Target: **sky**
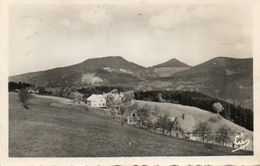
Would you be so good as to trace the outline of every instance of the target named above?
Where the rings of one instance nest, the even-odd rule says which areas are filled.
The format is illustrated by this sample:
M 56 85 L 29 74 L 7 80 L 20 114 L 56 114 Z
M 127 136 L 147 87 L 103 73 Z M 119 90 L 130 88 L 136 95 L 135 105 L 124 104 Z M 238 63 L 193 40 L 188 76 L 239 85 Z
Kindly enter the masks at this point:
M 11 5 L 9 9 L 9 75 L 16 75 L 24 73 L 38 71 L 80 63 L 85 60 L 91 58 L 110 56 L 122 56 L 127 60 L 146 67 L 152 66 L 169 60 L 175 58 L 189 65 L 196 65 L 218 56 L 226 57 L 243 58 L 252 57 L 252 19 L 251 6 L 244 4 L 158 4 L 134 3 L 132 4 L 117 4 L 53 5 Z

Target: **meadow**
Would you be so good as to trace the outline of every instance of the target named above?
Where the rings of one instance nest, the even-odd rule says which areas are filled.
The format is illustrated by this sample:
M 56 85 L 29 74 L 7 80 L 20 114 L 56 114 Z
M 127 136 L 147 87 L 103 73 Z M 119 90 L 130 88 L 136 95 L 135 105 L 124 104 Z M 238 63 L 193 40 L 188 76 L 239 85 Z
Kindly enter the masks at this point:
M 231 154 L 232 148 L 209 144 L 205 144 L 189 140 L 178 139 L 173 137 L 165 136 L 145 130 L 126 125 L 121 126 L 121 123 L 113 120 L 100 110 L 90 109 L 83 105 L 69 103 L 70 100 L 56 97 L 48 97 L 34 96 L 29 103 L 29 110 L 25 109 L 20 102 L 16 93 L 9 93 L 9 156 L 12 157 L 106 157 L 129 156 L 200 156 L 223 155 L 253 155 L 252 151 L 239 151 Z

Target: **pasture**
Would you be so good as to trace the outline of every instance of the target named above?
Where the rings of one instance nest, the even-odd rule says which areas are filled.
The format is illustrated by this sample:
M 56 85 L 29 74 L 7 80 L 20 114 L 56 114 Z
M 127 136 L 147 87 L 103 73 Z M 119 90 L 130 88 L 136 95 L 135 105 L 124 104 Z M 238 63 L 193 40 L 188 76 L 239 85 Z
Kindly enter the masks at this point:
M 111 120 L 111 118 L 94 109 L 88 109 L 86 106 L 77 104 L 70 104 L 69 100 L 55 97 L 41 97 L 36 95 L 29 101 L 29 110 L 24 109 L 16 93 L 9 93 L 9 156 L 12 157 L 106 157 L 129 156 L 200 156 L 223 155 L 252 155 L 252 152 L 246 151 L 239 151 L 231 154 L 231 148 L 223 147 L 215 145 L 207 144 L 165 136 L 129 126 L 126 125 L 122 126 L 119 122 Z

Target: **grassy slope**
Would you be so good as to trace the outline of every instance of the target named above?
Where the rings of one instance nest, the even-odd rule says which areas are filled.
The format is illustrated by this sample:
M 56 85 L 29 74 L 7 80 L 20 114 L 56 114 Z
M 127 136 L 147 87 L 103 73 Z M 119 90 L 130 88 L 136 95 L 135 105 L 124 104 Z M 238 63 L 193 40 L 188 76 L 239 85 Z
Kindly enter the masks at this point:
M 151 106 L 153 109 L 156 104 L 160 109 L 161 110 L 159 110 L 161 114 L 167 114 L 171 116 L 176 116 L 180 118 L 181 117 L 183 113 L 187 116 L 192 116 L 195 121 L 200 122 L 206 122 L 206 120 L 214 131 L 215 131 L 220 127 L 226 125 L 233 131 L 237 133 L 232 135 L 234 141 L 234 138 L 239 132 L 244 131 L 251 143 L 248 147 L 251 151 L 253 148 L 253 144 L 252 146 L 253 138 L 253 132 L 246 129 L 221 117 L 217 122 L 215 122 L 208 121 L 210 118 L 215 118 L 218 116 L 215 114 L 195 107 L 180 105 L 181 104 L 163 103 L 144 101 L 136 101 L 140 107 L 147 105 Z M 194 126 L 195 124 L 191 124 L 188 120 L 184 123 L 189 126 L 190 125 L 192 129 L 192 125 Z
M 92 111 L 84 111 L 85 108 L 81 106 L 68 106 L 63 109 L 53 107 L 54 103 L 61 105 L 66 105 L 55 97 L 50 99 L 42 97 L 36 97 L 30 101 L 30 110 L 25 110 L 22 106 L 18 99 L 17 94 L 10 93 L 9 100 L 10 104 L 9 109 L 9 153 L 10 157 L 47 157 L 51 156 L 56 157 L 73 157 L 112 156 L 170 156 L 193 155 L 239 155 L 243 154 L 250 155 L 253 153 L 242 151 L 235 153 L 230 153 L 231 149 L 217 146 L 201 144 L 196 142 L 177 139 L 159 135 L 128 126 L 121 126 L 120 123 L 113 121 Z

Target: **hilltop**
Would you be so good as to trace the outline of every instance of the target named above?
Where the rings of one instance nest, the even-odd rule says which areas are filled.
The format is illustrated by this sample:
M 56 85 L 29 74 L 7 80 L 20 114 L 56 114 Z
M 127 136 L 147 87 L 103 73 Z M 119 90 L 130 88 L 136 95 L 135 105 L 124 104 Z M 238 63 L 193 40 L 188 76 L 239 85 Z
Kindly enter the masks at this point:
M 150 67 L 150 69 L 154 71 L 154 73 L 155 73 L 160 77 L 169 77 L 175 74 L 176 73 L 186 70 L 190 68 L 190 66 L 174 58 L 166 62 Z
M 87 60 L 81 63 L 69 66 L 52 69 L 44 71 L 25 74 L 10 77 L 9 80 L 12 81 L 19 82 L 17 81 L 25 82 L 36 85 L 43 85 L 53 87 L 82 87 L 90 85 L 104 85 L 126 84 L 130 86 L 142 80 L 146 77 L 151 75 L 151 72 L 144 67 L 138 65 L 128 61 L 123 58 L 118 56 L 114 57 L 110 56 L 112 57 L 95 58 Z
M 190 66 L 174 58 L 171 59 L 166 62 L 153 66 L 151 67 L 154 68 L 169 67 L 190 67 Z

